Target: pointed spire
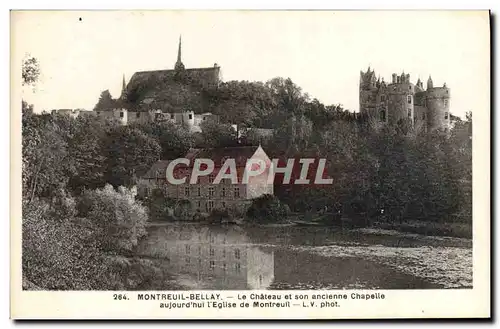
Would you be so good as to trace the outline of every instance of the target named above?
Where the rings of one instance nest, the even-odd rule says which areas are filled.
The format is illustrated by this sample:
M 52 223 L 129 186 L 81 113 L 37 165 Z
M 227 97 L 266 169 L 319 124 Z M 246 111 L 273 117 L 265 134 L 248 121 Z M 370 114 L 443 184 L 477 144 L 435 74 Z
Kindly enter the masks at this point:
M 430 74 L 427 82 L 427 89 L 433 88 L 433 82 L 431 77 Z
M 184 69 L 184 66 L 181 59 L 182 51 L 182 37 L 180 34 L 179 38 L 178 49 L 177 60 L 175 66 L 175 70 Z
M 122 93 L 124 92 L 126 88 L 125 75 L 126 74 L 123 74 L 122 87 Z
M 183 62 L 181 61 L 182 39 L 182 35 L 180 35 L 179 38 L 178 49 L 177 62 Z

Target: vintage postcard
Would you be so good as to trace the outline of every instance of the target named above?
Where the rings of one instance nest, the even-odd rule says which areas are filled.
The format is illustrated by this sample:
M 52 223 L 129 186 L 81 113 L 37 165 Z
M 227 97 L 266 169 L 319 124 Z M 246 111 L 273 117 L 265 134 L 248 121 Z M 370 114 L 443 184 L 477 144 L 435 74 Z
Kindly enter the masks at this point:
M 382 319 L 405 318 L 490 318 L 490 11 L 118 11 L 11 11 L 11 317 L 15 319 Z

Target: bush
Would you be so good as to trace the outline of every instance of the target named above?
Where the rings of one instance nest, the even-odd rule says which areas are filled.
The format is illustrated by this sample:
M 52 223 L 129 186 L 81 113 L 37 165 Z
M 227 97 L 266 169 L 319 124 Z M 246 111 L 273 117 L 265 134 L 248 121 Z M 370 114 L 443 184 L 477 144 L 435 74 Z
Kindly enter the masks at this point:
M 189 220 L 193 220 L 194 214 L 192 205 L 190 201 L 188 200 L 177 200 L 179 201 L 175 204 L 174 211 L 174 215 L 176 219 L 181 220 L 187 221 Z
M 22 242 L 22 258 L 23 284 L 24 288 L 36 287 L 49 290 L 80 290 L 97 289 L 106 281 L 105 277 L 107 274 L 100 255 L 96 245 L 96 238 L 93 230 L 73 218 L 66 218 L 62 221 L 53 214 L 48 203 L 38 200 L 23 204 Z
M 209 219 L 210 222 L 215 223 L 222 223 L 227 222 L 231 220 L 231 215 L 230 215 L 228 210 L 226 209 L 223 210 L 219 209 L 213 209 L 210 214 Z
M 247 211 L 247 216 L 251 219 L 263 222 L 274 221 L 282 221 L 286 219 L 290 211 L 288 205 L 284 204 L 277 198 L 272 195 L 267 194 L 253 200 L 252 203 Z
M 149 219 L 152 221 L 164 221 L 172 218 L 173 213 L 171 212 L 174 208 L 176 201 L 167 197 L 162 189 L 154 189 L 150 197 L 148 197 L 146 203 L 149 210 Z
M 118 187 L 118 191 L 114 190 L 112 186 L 108 184 L 104 188 L 85 192 L 80 202 L 80 216 L 85 217 L 97 228 L 98 239 L 100 243 L 100 248 L 106 251 L 132 251 L 137 244 L 140 238 L 146 235 L 145 226 L 148 220 L 147 210 L 140 202 L 135 199 L 135 190 L 122 187 Z

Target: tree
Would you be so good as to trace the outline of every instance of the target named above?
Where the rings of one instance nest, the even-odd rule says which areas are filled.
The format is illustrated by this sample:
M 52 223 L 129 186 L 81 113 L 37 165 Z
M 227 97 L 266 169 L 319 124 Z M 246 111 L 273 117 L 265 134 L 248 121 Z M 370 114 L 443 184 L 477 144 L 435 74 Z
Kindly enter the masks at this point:
M 194 144 L 194 138 L 190 131 L 179 125 L 167 121 L 165 122 L 159 122 L 149 123 L 145 125 L 137 125 L 137 128 L 143 131 L 151 137 L 158 141 L 162 151 L 161 154 L 161 159 L 175 159 L 185 154 Z
M 116 126 L 106 137 L 104 149 L 104 153 L 107 159 L 106 181 L 116 187 L 121 185 L 129 187 L 135 185 L 138 178 L 147 172 L 153 163 L 160 160 L 161 148 L 157 140 L 149 136 L 139 129 L 135 127 L 125 126 Z
M 295 84 L 293 82 L 290 78 L 285 79 L 278 77 L 279 78 L 274 78 L 266 82 L 266 86 L 270 89 L 272 94 L 275 99 L 279 111 L 281 115 L 288 116 L 289 114 L 293 114 L 300 115 L 304 114 L 306 102 L 308 101 L 308 94 L 303 94 L 301 88 Z
M 69 177 L 72 171 L 72 163 L 69 153 L 67 140 L 63 137 L 65 134 L 61 132 L 61 128 L 54 119 L 49 116 L 37 115 L 23 115 L 23 122 L 22 139 L 23 147 L 22 151 L 23 157 L 23 195 L 32 201 L 36 196 L 52 197 L 58 189 L 66 186 Z
M 48 203 L 36 198 L 32 203 L 23 203 L 22 240 L 23 249 L 22 256 L 23 287 L 35 286 L 44 290 L 89 290 L 101 288 L 108 274 L 96 245 L 96 240 L 92 228 L 82 225 L 69 216 L 62 221 L 56 216 Z
M 265 194 L 253 200 L 250 206 L 247 211 L 247 216 L 253 220 L 262 221 L 280 221 L 285 220 L 289 212 L 289 207 L 285 204 L 281 203 L 279 199 L 273 196 L 274 195 Z
M 85 191 L 80 201 L 79 208 L 79 213 L 81 217 L 85 217 L 90 223 L 96 227 L 98 246 L 102 251 L 126 252 L 130 252 L 137 246 L 139 239 L 146 235 L 145 225 L 148 220 L 147 211 L 145 207 L 135 198 L 136 194 L 135 189 L 129 189 L 124 187 L 120 187 L 116 191 L 111 185 L 107 184 L 103 189 L 98 189 L 91 191 Z
M 40 68 L 38 60 L 34 57 L 28 56 L 23 60 L 22 65 L 22 85 L 33 85 L 38 81 L 40 74 Z
M 85 189 L 89 189 L 102 188 L 105 184 L 105 178 L 107 158 L 105 147 L 106 137 L 115 126 L 92 116 L 81 116 L 72 121 L 72 133 L 67 137 L 70 137 L 68 143 L 69 144 L 70 156 L 74 166 L 74 174 L 69 178 L 68 187 L 73 193 L 79 194 Z
M 231 125 L 227 124 L 219 124 L 211 122 L 203 122 L 201 125 L 202 132 L 199 147 L 227 147 L 236 146 L 238 143 L 238 139 L 237 132 Z
M 103 110 L 112 109 L 116 107 L 117 107 L 117 102 L 112 97 L 109 91 L 110 90 L 106 90 L 102 92 L 101 93 L 99 99 L 97 103 L 94 108 L 94 110 Z

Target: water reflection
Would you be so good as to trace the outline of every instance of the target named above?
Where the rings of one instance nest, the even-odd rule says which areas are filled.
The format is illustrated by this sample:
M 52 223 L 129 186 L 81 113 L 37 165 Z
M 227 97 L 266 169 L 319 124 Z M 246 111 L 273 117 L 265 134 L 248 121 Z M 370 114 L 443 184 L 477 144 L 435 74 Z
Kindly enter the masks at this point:
M 150 228 L 148 237 L 141 246 L 139 251 L 141 255 L 155 258 L 164 265 L 175 277 L 175 281 L 184 289 L 225 290 L 274 289 L 422 289 L 439 287 L 416 277 L 402 272 L 375 259 L 367 257 L 326 257 L 310 252 L 306 247 L 346 242 L 392 244 L 392 237 L 374 237 L 348 234 L 323 229 L 293 228 L 284 229 L 266 228 L 243 228 L 236 226 L 221 227 L 192 224 L 169 224 Z
M 157 227 L 150 231 L 147 241 L 142 247 L 142 252 L 165 260 L 173 273 L 179 274 L 183 284 L 196 289 L 233 289 L 237 290 L 252 289 L 267 289 L 272 283 L 274 279 L 274 251 L 250 244 L 250 240 L 245 231 L 234 226 L 220 228 L 196 225 L 170 225 L 163 227 Z

